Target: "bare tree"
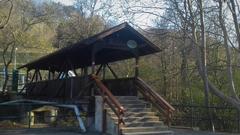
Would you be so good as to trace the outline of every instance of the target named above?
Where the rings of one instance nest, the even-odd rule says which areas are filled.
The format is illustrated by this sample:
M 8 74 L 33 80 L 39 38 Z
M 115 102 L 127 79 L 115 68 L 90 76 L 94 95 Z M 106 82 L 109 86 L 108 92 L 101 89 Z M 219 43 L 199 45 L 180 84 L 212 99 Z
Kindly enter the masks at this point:
M 235 31 L 237 36 L 236 36 L 238 44 L 238 46 L 240 51 L 240 33 L 238 20 L 237 16 L 236 7 L 235 0 L 229 0 L 228 2 L 228 6 L 232 14 L 234 24 L 235 28 Z M 239 59 L 240 61 L 240 57 L 239 55 Z M 229 3 L 230 1 L 230 5 Z
M 9 80 L 9 74 L 8 70 L 11 63 L 13 59 L 13 55 L 15 47 L 15 40 L 16 42 L 15 38 L 14 33 L 10 32 L 12 31 L 6 30 L 5 29 L 4 35 L 5 33 L 4 38 L 5 36 L 5 41 L 2 41 L 0 42 L 3 48 L 3 52 L 2 56 L 4 65 L 4 72 L 5 72 L 4 74 L 5 76 L 2 88 L 2 92 L 5 93 L 7 89 L 7 85 Z M 10 51 L 10 56 L 9 54 Z
M 219 7 L 219 21 L 221 28 L 223 32 L 224 43 L 226 54 L 227 61 L 226 59 L 227 67 L 228 82 L 230 93 L 231 91 L 231 96 L 237 100 L 239 100 L 239 99 L 236 93 L 233 77 L 232 68 L 231 55 L 231 51 L 230 47 L 228 43 L 228 37 L 229 39 L 227 29 L 225 25 L 225 22 L 223 18 L 223 4 L 222 6 L 223 2 L 220 0 L 218 1 Z
M 6 5 L 4 4 L 8 5 L 5 3 L 10 3 L 10 6 L 7 16 L 3 16 L 5 17 L 1 20 L 0 21 L 0 29 L 2 29 L 6 26 L 10 19 L 11 14 L 13 9 L 13 4 L 12 0 L 5 0 L 7 1 L 4 0 L 2 1 L 0 1 L 0 4 L 3 4 Z

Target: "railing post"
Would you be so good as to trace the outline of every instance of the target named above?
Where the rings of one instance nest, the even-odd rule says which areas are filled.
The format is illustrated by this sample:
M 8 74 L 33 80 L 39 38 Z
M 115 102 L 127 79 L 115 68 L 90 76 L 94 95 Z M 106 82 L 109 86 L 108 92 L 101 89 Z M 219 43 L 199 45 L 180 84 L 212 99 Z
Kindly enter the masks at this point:
M 118 119 L 118 126 L 117 124 L 118 131 L 118 135 L 121 135 L 120 122 L 121 124 L 120 119 Z
M 236 109 L 237 110 L 238 120 L 237 119 L 238 125 L 238 132 L 240 132 L 240 111 Z
M 32 121 L 31 115 L 31 111 L 29 111 L 28 114 L 28 127 L 30 130 L 31 126 L 31 119 Z
M 107 127 L 107 111 L 103 106 L 103 128 L 102 126 L 103 130 L 104 131 L 102 131 L 104 135 L 106 133 Z M 103 105 L 104 105 L 104 104 L 103 103 Z
M 167 112 L 168 113 L 167 120 L 167 124 L 169 128 L 171 125 L 171 120 L 170 122 L 171 118 L 171 114 L 169 109 Z

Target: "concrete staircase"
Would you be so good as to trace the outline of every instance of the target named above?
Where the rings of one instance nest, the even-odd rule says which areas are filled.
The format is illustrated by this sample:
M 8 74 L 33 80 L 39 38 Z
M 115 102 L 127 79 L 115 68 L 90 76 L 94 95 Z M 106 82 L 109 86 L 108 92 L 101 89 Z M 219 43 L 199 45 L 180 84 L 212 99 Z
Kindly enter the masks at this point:
M 165 126 L 163 122 L 159 120 L 159 119 L 149 106 L 149 104 L 142 100 L 138 99 L 138 97 L 132 96 L 118 96 L 120 97 L 116 97 L 126 110 L 124 118 L 125 125 L 123 125 L 120 127 L 122 131 L 123 135 L 171 135 L 174 133 L 171 131 L 169 131 L 167 126 Z M 111 109 L 107 107 L 107 112 L 110 117 L 115 123 L 117 126 L 117 117 Z

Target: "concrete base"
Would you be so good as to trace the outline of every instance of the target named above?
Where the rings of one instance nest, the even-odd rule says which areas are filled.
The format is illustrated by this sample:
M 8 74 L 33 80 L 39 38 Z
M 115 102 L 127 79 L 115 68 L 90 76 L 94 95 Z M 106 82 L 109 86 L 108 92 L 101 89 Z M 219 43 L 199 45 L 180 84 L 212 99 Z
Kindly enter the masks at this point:
M 102 112 L 103 108 L 103 100 L 101 96 L 95 96 L 95 127 L 96 131 L 101 132 L 103 131 L 103 124 L 102 126 L 103 120 L 103 110 Z

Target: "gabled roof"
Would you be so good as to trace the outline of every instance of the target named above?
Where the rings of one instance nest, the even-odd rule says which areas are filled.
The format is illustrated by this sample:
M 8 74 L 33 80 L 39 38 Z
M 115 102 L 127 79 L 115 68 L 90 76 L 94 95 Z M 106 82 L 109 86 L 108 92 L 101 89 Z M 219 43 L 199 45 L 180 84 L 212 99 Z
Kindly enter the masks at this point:
M 95 63 L 96 65 L 100 64 L 104 64 L 121 60 L 133 58 L 137 55 L 142 56 L 158 52 L 160 51 L 159 47 L 150 42 L 150 41 L 138 32 L 127 23 L 123 23 L 102 32 L 79 42 L 61 49 L 32 62 L 26 64 L 18 68 L 28 68 L 29 70 L 33 69 L 48 70 L 64 71 L 77 68 L 89 66 L 92 64 L 92 52 L 96 52 L 95 55 Z M 130 40 L 134 40 L 137 44 L 137 48 L 132 49 L 127 46 L 127 42 Z

